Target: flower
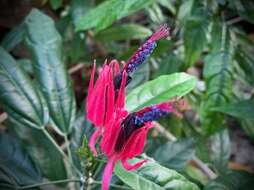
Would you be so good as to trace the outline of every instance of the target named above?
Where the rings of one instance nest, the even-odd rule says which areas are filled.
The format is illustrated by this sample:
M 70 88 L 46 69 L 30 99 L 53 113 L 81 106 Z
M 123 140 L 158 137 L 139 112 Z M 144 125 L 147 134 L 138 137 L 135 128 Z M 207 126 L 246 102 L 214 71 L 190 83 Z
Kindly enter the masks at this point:
M 94 78 L 96 67 L 96 63 L 94 62 L 93 68 L 91 72 L 91 78 L 89 84 L 88 93 L 86 101 L 86 107 L 87 119 L 94 124 L 97 129 L 95 131 L 90 138 L 89 145 L 95 156 L 97 155 L 95 147 L 96 142 L 99 136 L 102 134 L 104 126 L 112 116 L 114 112 L 114 103 L 115 99 L 113 79 L 113 74 L 117 74 L 120 73 L 119 66 L 118 62 L 115 60 L 111 61 L 108 65 L 106 60 L 100 72 L 97 81 L 94 87 Z
M 108 162 L 105 168 L 103 173 L 102 184 L 102 190 L 107 190 L 111 179 L 113 170 L 115 165 L 119 159 L 126 170 L 133 170 L 139 168 L 147 160 L 143 160 L 133 165 L 131 165 L 127 160 L 132 158 L 141 154 L 143 150 L 145 143 L 148 130 L 153 127 L 152 121 L 156 120 L 172 112 L 179 114 L 175 109 L 173 102 L 165 102 L 160 104 L 147 107 L 137 112 L 132 113 L 128 114 L 126 110 L 124 110 L 124 93 L 121 93 L 121 97 L 117 103 L 117 111 L 111 119 L 105 126 L 103 136 L 100 145 L 102 151 L 108 158 Z M 121 86 L 120 91 L 124 86 L 124 81 Z

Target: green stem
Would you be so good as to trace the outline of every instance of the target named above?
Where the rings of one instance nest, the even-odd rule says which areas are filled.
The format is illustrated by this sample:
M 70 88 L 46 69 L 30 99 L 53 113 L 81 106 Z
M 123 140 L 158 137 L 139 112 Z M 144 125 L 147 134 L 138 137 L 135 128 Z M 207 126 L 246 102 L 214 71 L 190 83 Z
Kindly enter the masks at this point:
M 31 188 L 45 186 L 55 184 L 66 183 L 73 182 L 78 183 L 76 182 L 83 183 L 83 181 L 78 179 L 65 179 L 63 180 L 59 180 L 46 182 L 34 184 L 32 185 L 23 186 L 18 188 L 19 189 L 29 189 Z
M 70 165 L 72 168 L 73 166 L 73 168 L 79 176 L 80 177 L 82 176 L 81 172 L 80 172 L 69 158 L 59 146 L 56 142 L 51 136 L 48 132 L 45 127 L 42 127 L 41 129 L 45 135 L 48 139 L 48 140 L 52 142 L 52 143 L 55 147 L 57 150 Z
M 66 144 L 67 151 L 70 162 L 73 163 L 72 154 L 70 148 L 69 141 L 66 135 L 64 135 L 64 139 Z
M 113 187 L 121 189 L 131 190 L 133 189 L 129 187 L 125 187 L 120 185 L 113 184 L 110 184 L 111 187 Z M 100 184 L 101 186 L 102 182 L 100 181 L 96 181 L 96 180 L 91 183 L 96 184 Z

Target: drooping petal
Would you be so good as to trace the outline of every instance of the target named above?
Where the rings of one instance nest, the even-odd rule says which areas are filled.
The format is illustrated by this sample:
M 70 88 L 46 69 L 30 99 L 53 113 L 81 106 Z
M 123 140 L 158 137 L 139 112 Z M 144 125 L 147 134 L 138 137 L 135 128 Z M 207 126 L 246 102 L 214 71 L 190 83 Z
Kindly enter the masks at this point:
M 89 142 L 89 146 L 92 151 L 95 157 L 96 155 L 97 157 L 97 152 L 95 146 L 96 143 L 98 138 L 102 133 L 102 127 L 97 127 L 96 131 L 94 132 L 90 138 Z
M 122 159 L 122 165 L 125 169 L 131 171 L 129 170 L 134 170 L 140 167 L 146 162 L 147 162 L 147 160 L 143 160 L 138 162 L 134 164 L 133 165 L 129 163 L 125 158 L 123 161 Z
M 109 189 L 109 185 L 111 180 L 114 167 L 117 161 L 118 160 L 114 157 L 110 157 L 112 158 L 109 158 L 108 162 L 104 170 L 102 178 L 102 190 L 107 190 Z
M 152 124 L 149 122 L 147 122 L 144 127 L 137 129 L 134 131 L 124 146 L 124 147 L 121 153 L 121 159 L 133 158 L 134 157 L 141 154 L 144 148 L 145 143 L 148 130 L 152 127 Z
M 94 79 L 95 72 L 96 68 L 96 61 L 94 60 L 93 68 L 91 72 L 91 75 L 89 83 L 88 92 L 87 98 L 86 101 L 86 108 L 88 114 L 88 112 L 89 102 L 91 98 L 93 89 Z

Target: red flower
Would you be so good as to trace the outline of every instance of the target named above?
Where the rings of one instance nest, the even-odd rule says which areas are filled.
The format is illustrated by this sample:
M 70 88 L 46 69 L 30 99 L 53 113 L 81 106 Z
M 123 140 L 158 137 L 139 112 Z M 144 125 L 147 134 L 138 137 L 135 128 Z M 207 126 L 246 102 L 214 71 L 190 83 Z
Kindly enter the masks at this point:
M 129 164 L 127 159 L 131 159 L 141 154 L 143 150 L 145 143 L 148 130 L 152 127 L 152 121 L 156 120 L 166 115 L 171 112 L 179 114 L 174 108 L 173 103 L 167 102 L 145 108 L 137 112 L 132 113 L 127 116 L 127 111 L 124 110 L 124 91 L 121 91 L 124 86 L 124 82 L 123 82 L 120 89 L 121 93 L 121 97 L 117 103 L 117 111 L 111 119 L 105 126 L 105 130 L 100 144 L 102 151 L 108 158 L 108 162 L 104 170 L 102 181 L 102 190 L 107 190 L 111 179 L 113 170 L 115 165 L 119 159 L 126 170 L 133 170 L 141 166 L 147 160 L 143 160 L 133 165 Z
M 91 77 L 88 90 L 88 94 L 86 102 L 86 107 L 87 119 L 94 124 L 97 129 L 93 134 L 89 141 L 89 145 L 95 156 L 97 153 L 95 147 L 96 142 L 99 136 L 102 134 L 105 123 L 107 123 L 112 116 L 115 110 L 114 109 L 115 94 L 114 93 L 113 74 L 115 75 L 120 73 L 119 69 L 119 65 L 117 61 L 113 59 L 108 66 L 106 60 L 100 72 L 97 80 L 95 86 L 93 86 L 96 67 L 96 63 L 94 62 L 93 68 L 91 73 Z M 114 68 L 114 73 L 113 71 Z

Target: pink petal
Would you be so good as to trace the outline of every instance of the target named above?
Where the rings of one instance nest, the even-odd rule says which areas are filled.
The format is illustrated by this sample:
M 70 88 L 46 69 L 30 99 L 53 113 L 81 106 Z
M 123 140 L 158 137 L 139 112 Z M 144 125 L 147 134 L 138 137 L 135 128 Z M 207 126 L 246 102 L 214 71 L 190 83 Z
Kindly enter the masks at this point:
M 86 110 L 88 114 L 88 112 L 89 102 L 92 94 L 93 88 L 94 78 L 96 67 L 96 60 L 94 60 L 93 68 L 91 72 L 91 75 L 88 89 L 88 93 L 86 101 Z
M 169 34 L 169 29 L 167 25 L 165 24 L 163 25 L 159 28 L 159 29 L 155 31 L 151 37 L 150 36 L 149 40 L 154 41 L 155 41 L 168 36 Z
M 109 185 L 112 177 L 113 170 L 117 160 L 115 157 L 111 157 L 113 158 L 109 158 L 108 162 L 104 170 L 102 178 L 102 190 L 107 190 L 109 189 Z
M 96 156 L 97 158 L 97 152 L 95 146 L 96 143 L 98 138 L 102 133 L 102 129 L 101 127 L 97 127 L 96 131 L 93 133 L 89 141 L 89 146 L 95 157 Z
M 122 160 L 122 166 L 127 170 L 134 170 L 140 167 L 146 162 L 147 162 L 147 160 L 143 160 L 136 163 L 132 165 L 130 163 L 129 164 L 127 160 Z

